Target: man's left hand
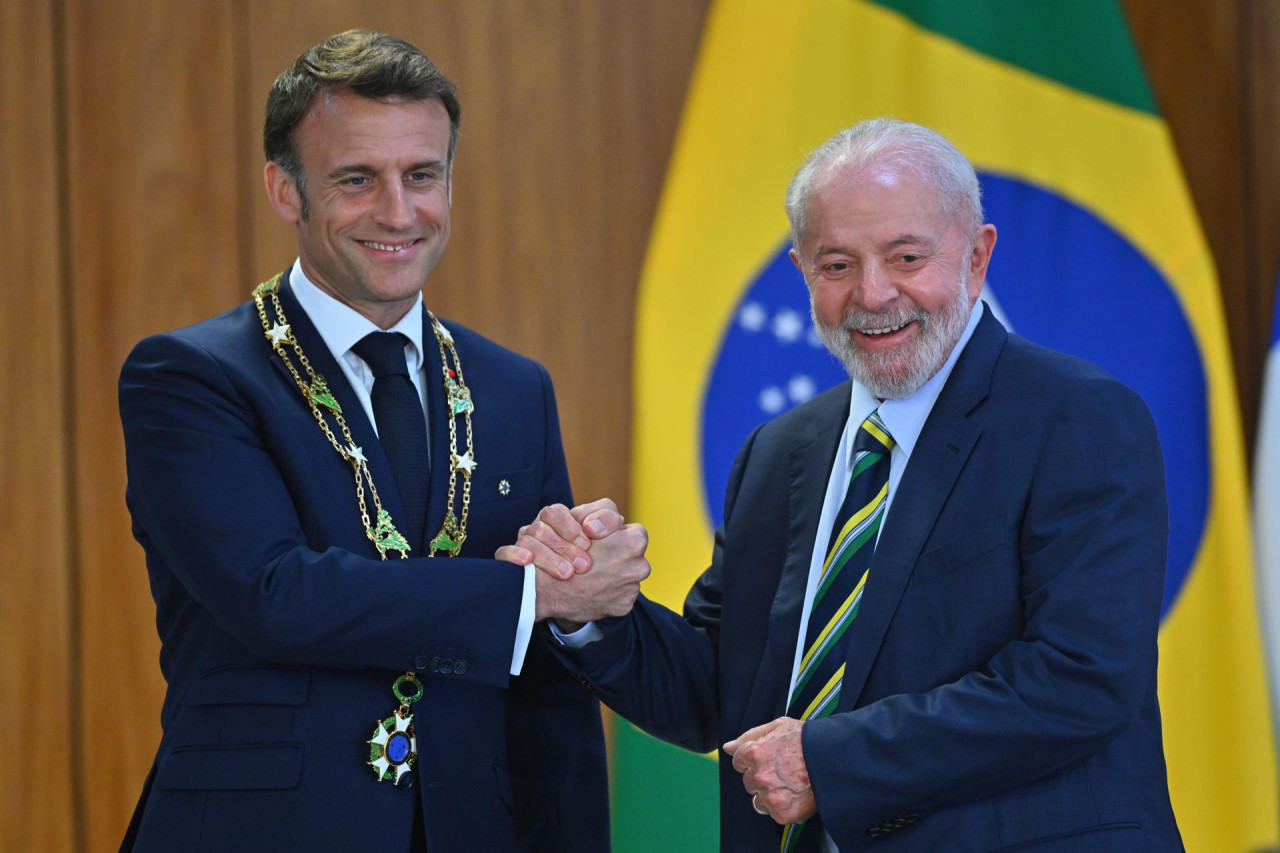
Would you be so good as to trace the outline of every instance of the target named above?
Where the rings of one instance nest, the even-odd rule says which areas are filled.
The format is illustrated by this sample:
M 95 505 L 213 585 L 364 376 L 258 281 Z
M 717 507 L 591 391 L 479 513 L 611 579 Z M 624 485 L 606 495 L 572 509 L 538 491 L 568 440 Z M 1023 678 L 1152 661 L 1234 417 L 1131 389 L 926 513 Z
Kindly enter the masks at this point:
M 802 749 L 801 730 L 804 722 L 793 718 L 783 717 L 751 729 L 723 746 L 722 750 L 733 758 L 733 767 L 743 774 L 743 785 L 753 796 L 753 804 L 758 812 L 766 814 L 780 824 L 798 823 L 808 820 L 818 812 Z

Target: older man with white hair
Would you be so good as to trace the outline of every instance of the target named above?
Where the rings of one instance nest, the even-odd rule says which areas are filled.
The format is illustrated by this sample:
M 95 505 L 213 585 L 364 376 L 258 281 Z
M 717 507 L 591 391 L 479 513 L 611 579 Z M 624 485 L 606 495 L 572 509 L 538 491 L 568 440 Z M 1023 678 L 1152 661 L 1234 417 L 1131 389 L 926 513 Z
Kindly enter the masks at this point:
M 878 118 L 841 132 L 808 157 L 787 192 L 794 262 L 806 281 L 819 334 L 853 379 L 755 430 L 733 466 L 711 564 L 688 595 L 682 617 L 642 597 L 628 615 L 556 632 L 559 655 L 612 709 L 660 737 L 703 752 L 721 745 L 722 850 L 1168 851 L 1182 848 L 1167 789 L 1156 688 L 1157 639 L 1168 525 L 1161 454 L 1152 419 L 1138 396 L 1096 367 L 1009 334 L 979 299 L 996 241 L 996 227 L 983 223 L 979 183 L 966 158 L 935 131 L 908 123 Z M 582 512 L 552 506 L 503 557 L 552 564 L 549 554 L 572 554 Z M 1012 287 L 1035 270 L 1007 272 Z M 590 572 L 612 572 L 608 559 L 597 559 Z

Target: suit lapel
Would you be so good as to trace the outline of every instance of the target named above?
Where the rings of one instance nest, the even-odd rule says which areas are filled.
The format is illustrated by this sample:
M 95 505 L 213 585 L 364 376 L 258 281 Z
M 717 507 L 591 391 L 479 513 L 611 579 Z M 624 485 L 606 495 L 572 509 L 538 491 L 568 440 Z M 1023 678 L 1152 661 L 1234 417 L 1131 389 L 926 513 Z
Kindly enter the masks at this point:
M 391 466 L 364 409 L 338 363 L 306 313 L 293 295 L 288 283 L 289 275 L 286 269 L 279 291 L 280 300 L 293 334 L 315 370 L 325 381 L 338 403 L 354 442 L 362 449 L 383 506 L 395 520 L 403 518 L 404 513 Z M 296 383 L 281 359 L 272 352 L 269 361 L 286 382 L 291 396 L 306 413 L 306 420 L 310 422 L 305 429 L 319 435 L 326 447 L 329 443 L 322 435 L 298 389 Z M 339 465 L 350 480 L 350 465 L 330 448 L 315 463 Z M 371 496 L 367 504 L 370 520 L 374 521 L 375 510 Z M 375 557 L 377 549 L 369 542 L 369 549 Z M 343 436 L 335 429 L 335 436 L 341 443 Z
M 994 364 L 1008 335 L 986 308 L 985 313 L 953 369 L 924 426 L 897 490 L 872 561 L 870 574 L 859 613 L 848 631 L 849 651 L 838 710 L 854 709 L 921 551 L 982 431 L 968 416 L 986 397 Z
M 849 384 L 845 382 L 840 391 L 826 398 L 803 424 L 804 433 L 792 448 L 788 460 L 788 494 L 785 539 L 787 548 L 775 595 L 770 608 L 767 638 L 759 670 L 745 709 L 744 721 L 754 724 L 782 716 L 785 712 L 815 538 L 833 462 L 849 409 Z

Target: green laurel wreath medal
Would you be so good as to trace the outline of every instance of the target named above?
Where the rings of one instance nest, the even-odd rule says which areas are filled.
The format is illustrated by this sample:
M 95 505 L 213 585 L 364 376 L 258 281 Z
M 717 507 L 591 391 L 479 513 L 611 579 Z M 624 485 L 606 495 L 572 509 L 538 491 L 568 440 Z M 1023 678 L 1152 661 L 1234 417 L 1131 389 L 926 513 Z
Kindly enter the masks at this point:
M 376 726 L 373 734 L 367 742 L 370 748 L 369 766 L 373 768 L 378 781 L 390 781 L 397 787 L 404 775 L 412 771 L 417 759 L 416 734 L 411 705 L 423 696 L 423 686 L 414 673 L 409 672 L 395 681 L 392 691 L 401 704 L 391 716 L 379 722 Z M 413 693 L 404 693 L 402 687 L 408 687 Z

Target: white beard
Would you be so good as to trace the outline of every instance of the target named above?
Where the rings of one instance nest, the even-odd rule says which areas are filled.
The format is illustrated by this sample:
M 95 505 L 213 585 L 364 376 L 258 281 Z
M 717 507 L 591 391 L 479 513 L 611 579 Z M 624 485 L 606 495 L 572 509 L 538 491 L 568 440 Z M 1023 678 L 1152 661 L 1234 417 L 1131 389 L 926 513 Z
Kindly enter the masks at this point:
M 951 300 L 932 316 L 922 308 L 889 310 L 881 312 L 853 311 L 846 315 L 838 326 L 826 326 L 815 314 L 811 297 L 811 315 L 819 337 L 826 347 L 842 364 L 851 377 L 879 399 L 901 399 L 913 393 L 933 377 L 947 360 L 967 325 L 971 307 L 967 293 L 968 271 L 966 267 Z M 870 329 L 895 327 L 914 320 L 919 323 L 919 334 L 902 364 L 903 354 L 867 352 L 856 345 L 852 336 L 855 332 Z

